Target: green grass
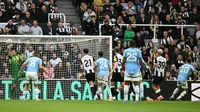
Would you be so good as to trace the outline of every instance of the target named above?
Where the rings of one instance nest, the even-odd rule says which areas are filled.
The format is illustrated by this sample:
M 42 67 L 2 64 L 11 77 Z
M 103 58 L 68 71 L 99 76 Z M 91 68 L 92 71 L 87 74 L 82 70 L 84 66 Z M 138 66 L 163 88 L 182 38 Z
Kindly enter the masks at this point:
M 122 101 L 116 101 L 112 102 L 104 101 L 59 101 L 61 100 L 53 101 L 36 101 L 30 100 L 30 101 L 10 100 L 0 100 L 0 111 L 3 112 L 200 112 L 200 102 L 171 102 L 167 101 L 157 102 L 149 102 L 145 101 L 143 102 L 139 102 L 137 105 L 135 102 L 131 101 L 125 104 L 122 103 Z

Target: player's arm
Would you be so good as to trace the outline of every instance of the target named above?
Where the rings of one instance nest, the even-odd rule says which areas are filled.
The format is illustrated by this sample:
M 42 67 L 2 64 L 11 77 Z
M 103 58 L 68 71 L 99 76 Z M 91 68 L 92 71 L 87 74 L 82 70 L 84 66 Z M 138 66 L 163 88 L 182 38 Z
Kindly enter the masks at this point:
M 125 58 L 124 56 L 122 66 L 121 72 L 122 70 L 121 74 L 123 77 L 125 69 L 125 64 L 127 60 L 126 56 Z
M 26 60 L 22 65 L 18 74 L 18 76 L 21 76 L 22 70 L 23 72 L 24 66 L 25 68 L 28 63 Z
M 119 63 L 117 58 L 115 56 L 114 59 L 114 65 L 112 69 L 111 67 L 110 73 L 112 74 L 115 69 L 117 68 Z
M 197 75 L 195 71 L 193 73 L 194 77 L 194 81 L 196 81 Z
M 153 73 L 157 65 L 157 60 L 155 58 L 155 60 L 152 67 L 152 73 Z
M 94 61 L 94 71 L 97 72 L 97 68 L 98 68 L 97 62 Z
M 145 71 L 146 67 L 145 68 L 145 63 L 144 63 L 142 58 L 139 58 L 139 62 L 141 66 L 143 73 Z

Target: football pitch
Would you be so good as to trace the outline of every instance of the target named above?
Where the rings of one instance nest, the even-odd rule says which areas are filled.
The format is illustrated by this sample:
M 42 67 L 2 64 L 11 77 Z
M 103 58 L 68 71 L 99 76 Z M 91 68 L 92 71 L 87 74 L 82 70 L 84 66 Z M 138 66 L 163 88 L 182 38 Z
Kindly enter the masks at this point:
M 30 100 L 30 101 L 10 100 L 0 100 L 0 108 L 1 112 L 200 112 L 200 102 L 184 102 L 186 101 L 178 102 L 174 101 L 172 102 L 168 101 L 156 102 L 150 102 L 146 101 L 140 102 L 136 104 L 135 102 L 131 101 L 125 104 L 122 103 L 122 101 L 115 101 L 111 102 L 107 101 L 63 101 L 59 100 L 45 101 L 36 101 Z

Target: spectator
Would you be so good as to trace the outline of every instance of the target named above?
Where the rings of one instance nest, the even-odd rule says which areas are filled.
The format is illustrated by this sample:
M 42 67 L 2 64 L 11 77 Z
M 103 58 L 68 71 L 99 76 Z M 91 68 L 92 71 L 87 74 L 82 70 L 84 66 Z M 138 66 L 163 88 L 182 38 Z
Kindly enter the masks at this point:
M 143 46 L 142 49 L 142 56 L 143 60 L 148 64 L 146 65 L 149 65 L 151 60 L 150 55 L 147 51 L 147 50 L 146 46 Z
M 21 18 L 19 13 L 16 13 L 16 15 L 12 17 L 14 18 L 12 20 L 14 24 L 15 22 L 18 26 L 20 24 L 20 20 Z
M 158 15 L 161 22 L 164 23 L 166 19 L 167 13 L 166 8 L 164 6 L 161 11 Z M 170 14 L 169 17 L 170 19 Z
M 53 28 L 52 27 L 52 23 L 50 21 L 48 22 L 46 27 L 44 27 L 43 31 L 44 35 L 55 35 L 56 33 L 55 29 Z
M 59 62 L 55 68 L 55 75 L 56 73 L 55 78 L 58 79 L 64 79 L 65 77 L 65 71 L 63 67 L 61 61 L 60 64 Z
M 198 25 L 196 25 L 196 31 L 195 32 L 196 40 L 199 44 L 200 40 L 200 26 Z
M 68 62 L 73 61 L 71 60 L 70 59 L 69 54 L 66 50 L 63 54 L 62 59 L 63 64 L 66 64 Z M 66 65 L 62 65 L 64 66 Z
M 56 66 L 57 65 L 63 61 L 58 57 L 57 57 L 56 53 L 53 53 L 52 59 L 50 59 L 51 64 L 54 69 Z
M 39 18 L 37 17 L 38 11 L 36 7 L 34 2 L 33 4 L 32 2 L 31 7 L 32 8 L 27 11 L 31 14 L 30 15 L 31 20 L 37 20 Z
M 39 10 L 40 12 L 42 9 L 42 8 L 45 4 L 44 5 L 44 0 L 38 0 L 37 7 Z
M 7 15 L 2 14 L 4 13 L 0 11 L 0 22 L 6 22 L 6 17 L 5 16 Z
M 71 63 L 69 62 L 66 63 L 65 74 L 65 78 L 74 78 L 73 69 L 72 71 Z
M 151 12 L 151 10 L 154 6 L 152 2 L 152 0 L 148 0 L 148 2 L 146 6 L 145 7 L 145 12 L 146 14 Z
M 182 16 L 183 20 L 188 21 L 189 17 L 189 13 L 186 11 L 184 6 L 182 6 L 179 14 L 180 15 Z
M 51 66 L 51 64 L 52 63 L 48 62 L 45 68 L 47 70 L 48 74 L 47 75 L 44 71 L 43 73 L 44 79 L 53 79 L 55 77 L 54 70 Z
M 16 25 L 14 25 L 12 20 L 9 20 L 7 25 L 4 27 L 7 27 L 9 29 L 9 33 L 14 35 L 15 34 L 17 33 L 17 29 Z
M 85 12 L 87 11 L 87 7 L 86 3 L 82 2 L 80 6 L 79 14 L 80 18 L 84 13 Z M 100 8 L 99 9 L 100 11 Z M 102 9 L 103 9 L 103 8 L 102 7 Z
M 171 66 L 169 71 L 171 75 L 173 78 L 173 80 L 177 80 L 178 72 L 178 70 L 177 70 L 175 65 L 174 64 L 172 65 Z
M 39 10 L 38 16 L 41 18 L 38 18 L 38 22 L 41 23 L 47 23 L 48 21 L 48 13 L 47 9 L 45 5 L 43 5 L 41 9 L 42 10 Z
M 157 1 L 157 4 L 155 5 L 157 9 L 157 13 L 159 14 L 162 10 L 163 6 L 161 2 L 162 1 Z
M 30 13 L 28 12 L 26 12 L 24 19 L 26 23 L 30 26 L 32 26 L 32 21 L 33 21 L 30 17 Z
M 172 9 L 172 13 L 170 15 L 172 20 L 175 21 L 176 21 L 178 17 L 178 13 L 176 9 L 174 9 L 176 8 Z
M 127 29 L 124 34 L 124 41 L 129 41 L 134 39 L 135 37 L 135 33 L 132 29 L 132 28 L 131 24 L 129 24 Z
M 120 0 L 116 0 L 116 3 L 114 4 L 114 8 L 116 11 L 116 13 L 117 17 L 121 15 L 121 12 L 123 8 L 120 4 Z
M 11 35 L 11 34 L 8 27 L 5 27 L 4 32 L 5 35 Z
M 98 21 L 97 21 L 95 16 L 92 16 L 92 19 L 89 23 L 89 27 L 90 25 L 89 30 L 89 34 L 92 35 L 98 35 L 99 33 L 98 29 L 99 31 L 99 25 Z
M 53 13 L 55 8 L 56 6 L 57 8 L 57 6 L 54 1 L 55 0 L 50 0 L 50 4 L 48 6 L 48 11 L 49 13 Z
M 27 6 L 25 2 L 24 4 L 24 0 L 18 0 L 20 1 L 16 3 L 16 7 L 17 9 L 23 11 L 21 12 L 26 12 L 27 10 Z M 21 10 L 21 7 L 25 8 L 23 9 L 25 10 Z
M 129 17 L 126 13 L 124 9 L 123 9 L 121 13 L 123 14 L 121 15 L 125 24 L 127 24 L 129 20 Z
M 38 24 L 36 20 L 34 20 L 33 23 L 33 25 L 30 30 L 32 36 L 33 35 L 43 35 L 43 32 L 40 26 L 38 26 Z
M 143 37 L 142 39 L 140 32 L 137 32 L 135 40 L 136 40 L 136 46 L 139 48 L 143 48 L 141 47 L 145 46 L 145 41 Z
M 1 11 L 5 13 L 6 12 L 6 8 L 4 2 L 2 2 L 0 3 L 1 7 L 0 5 L 0 11 Z
M 34 51 L 32 46 L 29 46 L 27 50 L 25 50 L 25 58 L 27 59 L 31 57 L 32 56 L 33 56 Z
M 164 38 L 163 36 L 163 39 L 161 39 L 160 46 L 162 48 L 168 48 L 170 44 L 173 40 L 174 39 L 170 36 L 169 36 L 167 31 L 164 31 L 163 34 Z
M 108 13 L 111 5 L 110 4 L 110 0 L 105 0 L 105 3 L 103 7 L 104 7 L 104 10 L 107 15 Z
M 186 9 L 188 12 L 190 16 L 193 12 L 194 7 L 192 1 L 193 0 L 187 0 L 187 4 Z
M 42 66 L 46 66 L 48 62 L 47 60 L 47 56 L 44 54 L 43 53 L 42 60 Z
M 197 12 L 197 9 L 195 7 L 190 15 L 188 23 L 190 24 L 194 24 L 199 22 L 200 21 L 200 17 Z
M 28 0 L 27 5 L 28 10 L 31 9 L 31 4 L 34 3 L 33 0 Z
M 180 25 L 185 25 L 186 23 L 186 21 L 182 19 L 182 16 L 180 15 L 178 15 L 177 20 L 176 19 L 175 24 Z M 182 27 L 178 26 L 176 28 L 177 33 L 177 37 L 175 38 L 179 38 L 181 35 L 181 28 Z
M 61 21 L 60 23 L 59 21 L 58 26 L 56 29 L 56 34 L 59 35 L 67 35 L 67 32 L 65 28 L 63 26 Z
M 105 16 L 105 13 L 103 9 L 103 7 L 99 7 L 99 12 L 97 14 L 97 19 L 100 23 L 104 23 L 103 22 Z
M 163 23 L 159 20 L 159 16 L 158 15 L 154 15 L 154 17 L 152 21 L 151 20 L 151 24 L 153 24 L 157 26 L 154 27 L 156 27 L 155 31 L 156 29 L 155 33 L 156 31 L 156 38 L 157 36 L 159 40 L 161 36 L 162 31 L 161 33 L 161 28 L 159 26 L 156 25 L 161 25 Z M 153 34 L 154 30 L 154 29 L 151 25 L 150 29 L 152 32 Z
M 20 13 L 21 11 L 20 17 L 23 18 L 24 18 L 27 11 L 27 9 L 26 11 L 24 5 L 20 5 Z
M 22 19 L 21 22 L 21 24 L 18 28 L 18 33 L 21 35 L 29 35 L 30 33 L 30 26 L 26 25 L 25 20 Z
M 112 22 L 115 23 L 116 21 L 116 17 L 117 19 L 116 14 L 116 12 L 114 8 L 114 6 L 110 6 L 110 10 L 109 10 L 108 14 Z
M 136 13 L 138 14 L 141 8 L 144 8 L 144 6 L 140 0 L 135 0 L 135 1 L 134 5 L 136 9 Z
M 86 32 L 87 27 L 86 29 L 86 27 L 89 21 L 90 23 L 91 19 L 91 16 L 96 16 L 96 13 L 94 11 L 93 12 L 91 8 L 86 9 L 88 10 L 83 14 L 82 26 L 83 34 L 87 33 Z
M 74 33 L 78 32 L 78 29 L 74 26 L 74 22 L 72 20 L 69 25 L 69 26 L 66 27 L 66 31 L 68 35 L 71 35 L 73 33 L 73 29 L 75 32 Z
M 170 15 L 166 15 L 166 16 L 165 20 L 163 24 L 172 25 L 175 23 L 173 22 L 175 21 L 171 20 Z M 174 28 L 169 26 L 168 27 L 164 27 L 163 30 L 168 32 L 168 35 L 171 36 L 172 36 L 175 31 L 173 31 Z
M 120 16 L 118 16 L 117 20 L 117 24 L 125 24 L 125 22 L 124 22 L 122 17 Z
M 196 46 L 194 46 L 193 51 L 192 53 L 191 51 L 191 58 L 193 63 L 196 63 L 198 59 L 199 55 L 198 47 Z
M 104 26 L 103 24 L 101 28 L 102 34 L 103 35 L 111 35 L 112 33 L 112 26 L 109 25 L 109 21 L 105 19 L 104 22 Z
M 179 69 L 181 65 L 182 66 L 184 64 L 183 57 L 182 55 L 178 55 L 177 57 L 177 61 L 175 63 L 176 68 Z
M 122 42 L 123 36 L 123 32 L 119 25 L 117 24 L 116 24 L 113 29 L 113 33 L 112 36 L 114 41 L 113 42 L 113 47 L 114 49 L 116 45 L 117 47 L 118 40 L 121 40 Z
M 6 15 L 10 18 L 13 18 L 14 15 L 16 15 L 16 13 L 20 13 L 20 10 L 17 9 L 15 5 L 16 4 L 11 4 L 11 9 L 9 11 L 9 15 Z
M 9 69 L 7 68 L 5 68 L 3 73 L 3 77 L 1 78 L 11 78 L 13 76 L 9 75 Z

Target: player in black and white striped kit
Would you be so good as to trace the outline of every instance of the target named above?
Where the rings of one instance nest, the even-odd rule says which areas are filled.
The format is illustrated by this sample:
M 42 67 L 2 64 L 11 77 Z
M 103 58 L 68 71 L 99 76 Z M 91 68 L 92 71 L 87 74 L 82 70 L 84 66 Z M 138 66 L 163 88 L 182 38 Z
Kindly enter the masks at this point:
M 115 48 L 115 54 L 113 62 L 114 62 L 114 66 L 111 71 L 112 76 L 110 86 L 111 91 L 112 95 L 112 98 L 109 99 L 110 101 L 115 100 L 115 96 L 121 91 L 123 90 L 124 81 L 124 77 L 121 76 L 121 72 L 123 59 L 123 56 L 119 53 L 120 49 L 118 48 L 119 47 Z M 115 85 L 117 82 L 121 82 L 122 83 L 120 87 L 115 91 Z
M 157 101 L 160 101 L 164 99 L 164 98 L 161 94 L 161 92 L 160 85 L 163 80 L 164 80 L 165 76 L 165 71 L 167 63 L 166 64 L 166 60 L 163 56 L 162 58 L 163 51 L 162 49 L 158 49 L 158 52 L 157 50 L 155 61 L 153 65 L 152 72 L 153 74 L 152 87 L 158 97 L 157 96 Z
M 90 86 L 90 88 L 94 97 L 96 94 L 96 89 L 97 91 L 95 84 L 95 76 L 94 65 L 94 61 L 95 61 L 93 57 L 89 55 L 88 56 L 89 50 L 88 49 L 84 49 L 83 51 L 84 55 L 81 60 L 81 61 L 83 65 L 86 77 L 86 79 Z

